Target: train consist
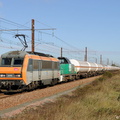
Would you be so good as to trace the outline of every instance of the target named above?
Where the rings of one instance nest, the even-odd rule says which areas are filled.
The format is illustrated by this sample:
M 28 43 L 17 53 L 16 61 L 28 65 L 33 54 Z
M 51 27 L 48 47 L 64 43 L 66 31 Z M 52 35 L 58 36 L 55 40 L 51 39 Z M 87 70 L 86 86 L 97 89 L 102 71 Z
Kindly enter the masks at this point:
M 33 52 L 19 51 L 11 51 L 1 55 L 0 66 L 0 90 L 14 91 L 17 90 L 31 90 L 44 85 L 54 85 L 60 82 L 80 79 L 82 77 L 86 77 L 95 76 L 101 74 L 105 71 L 118 70 L 120 69 L 119 67 L 108 66 L 104 66 L 100 64 L 87 62 L 83 61 L 79 61 L 74 59 L 68 59 L 64 57 L 60 57 L 56 58 L 50 55 L 36 52 L 32 53 Z

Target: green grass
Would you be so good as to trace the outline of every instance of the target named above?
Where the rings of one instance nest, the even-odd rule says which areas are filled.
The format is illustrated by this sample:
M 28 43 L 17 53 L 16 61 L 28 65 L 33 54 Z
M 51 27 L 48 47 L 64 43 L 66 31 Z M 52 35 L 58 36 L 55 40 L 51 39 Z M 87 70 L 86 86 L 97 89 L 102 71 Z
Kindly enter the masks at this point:
M 8 119 L 15 120 L 60 120 L 120 120 L 120 73 L 115 74 L 108 72 L 106 72 L 103 76 L 92 83 L 82 88 L 77 89 L 76 91 L 72 92 L 72 95 L 65 95 L 57 99 L 58 100 L 54 103 L 48 103 L 42 106 L 43 107 L 38 106 L 37 109 L 27 109 L 21 114 L 20 114 L 13 118 L 8 118 L 5 120 L 10 120 Z

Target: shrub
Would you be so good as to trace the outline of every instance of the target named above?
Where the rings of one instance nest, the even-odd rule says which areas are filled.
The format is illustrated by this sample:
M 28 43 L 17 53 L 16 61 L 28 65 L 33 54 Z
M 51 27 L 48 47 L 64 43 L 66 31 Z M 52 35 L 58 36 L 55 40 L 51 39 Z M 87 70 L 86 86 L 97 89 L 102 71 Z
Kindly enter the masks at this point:
M 103 74 L 104 79 L 105 78 L 111 78 L 113 75 L 111 72 L 107 71 Z

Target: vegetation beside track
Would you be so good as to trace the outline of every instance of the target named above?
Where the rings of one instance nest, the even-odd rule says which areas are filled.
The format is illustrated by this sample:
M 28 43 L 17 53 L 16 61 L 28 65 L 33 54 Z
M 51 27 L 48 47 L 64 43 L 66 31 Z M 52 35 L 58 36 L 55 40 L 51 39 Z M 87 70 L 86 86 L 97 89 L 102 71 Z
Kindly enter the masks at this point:
M 68 95 L 65 95 L 57 99 L 56 102 L 52 103 L 48 103 L 42 106 L 43 107 L 39 106 L 37 108 L 27 109 L 22 113 L 13 118 L 6 118 L 5 120 L 30 120 L 75 120 L 120 120 L 120 72 L 118 73 L 114 73 L 106 72 L 104 75 L 95 81 L 88 85 L 83 87 L 84 88 L 80 88 Z

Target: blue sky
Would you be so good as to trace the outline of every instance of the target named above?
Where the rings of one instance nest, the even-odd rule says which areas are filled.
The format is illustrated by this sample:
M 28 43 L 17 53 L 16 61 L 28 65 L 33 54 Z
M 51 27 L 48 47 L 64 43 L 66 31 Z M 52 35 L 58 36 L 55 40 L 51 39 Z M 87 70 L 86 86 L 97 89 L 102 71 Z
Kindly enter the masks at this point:
M 48 28 L 49 25 L 50 26 L 57 29 L 53 33 L 62 40 L 70 44 L 71 46 L 64 45 L 64 43 L 59 43 L 62 42 L 50 36 L 43 34 L 41 38 L 43 42 L 49 43 L 53 43 L 57 46 L 62 47 L 68 50 L 69 50 L 69 52 L 65 52 L 64 55 L 72 54 L 74 55 L 70 55 L 74 57 L 75 53 L 77 57 L 82 60 L 84 59 L 84 53 L 82 52 L 79 54 L 72 51 L 79 51 L 77 50 L 84 51 L 84 47 L 88 47 L 88 56 L 90 61 L 94 61 L 95 60 L 91 58 L 97 58 L 99 62 L 99 57 L 102 53 L 104 62 L 105 64 L 108 57 L 110 62 L 112 61 L 118 64 L 119 64 L 120 60 L 120 5 L 120 1 L 118 0 L 0 0 L 0 17 L 23 25 L 23 24 L 30 26 L 31 19 L 35 19 L 35 20 L 48 25 L 48 26 L 46 26 L 42 24 L 37 24 L 39 23 L 35 22 L 35 27 L 38 28 Z M 48 46 L 49 47 L 55 51 L 57 49 L 48 44 L 46 46 L 46 50 Z M 45 46 L 41 44 L 40 48 L 45 49 Z M 36 32 L 36 40 L 38 36 Z M 10 34 L 8 38 L 11 39 L 10 36 Z M 30 34 L 25 33 L 29 36 Z M 27 22 L 30 24 L 25 24 Z M 49 32 L 47 31 L 42 31 L 45 32 Z

